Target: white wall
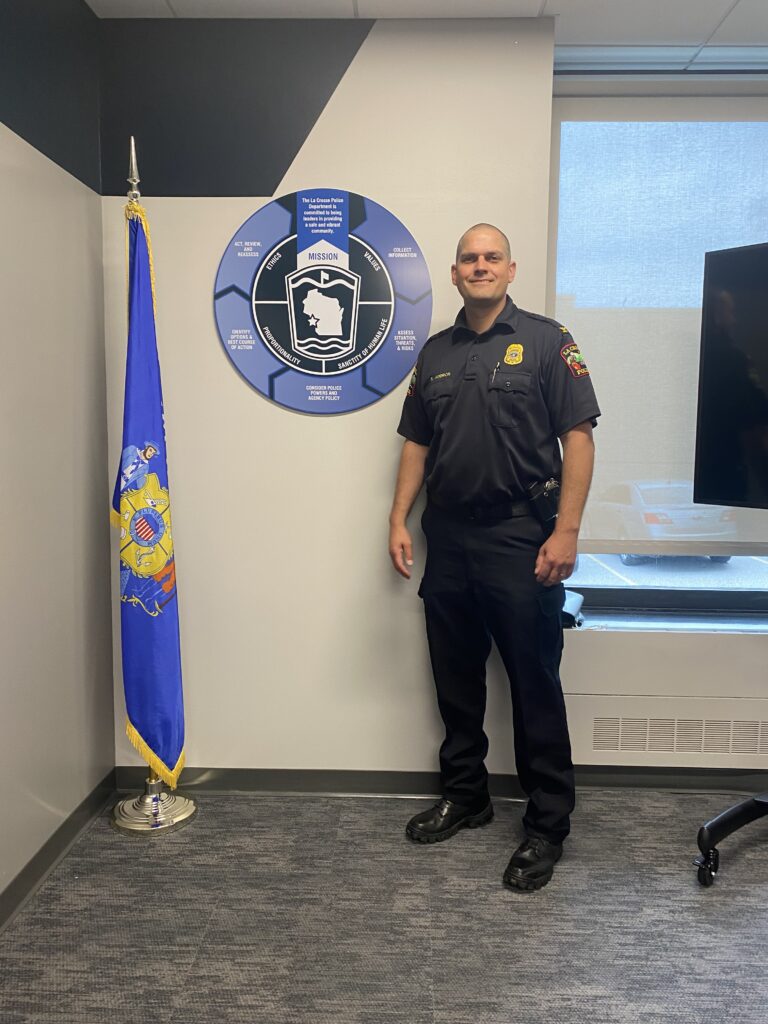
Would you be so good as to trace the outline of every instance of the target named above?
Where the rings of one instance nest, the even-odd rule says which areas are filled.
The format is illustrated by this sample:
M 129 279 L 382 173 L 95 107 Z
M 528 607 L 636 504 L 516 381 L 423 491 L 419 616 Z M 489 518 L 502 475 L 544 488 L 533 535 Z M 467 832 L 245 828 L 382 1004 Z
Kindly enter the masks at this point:
M 0 124 L 0 180 L 4 199 L 0 255 L 0 307 L 3 324 L 3 370 L 0 376 L 0 473 L 4 482 L 1 539 L 0 633 L 2 654 L 0 736 L 0 821 L 0 892 L 113 766 L 112 700 L 108 570 L 108 503 L 100 197 Z
M 217 337 L 212 308 L 213 285 L 220 256 L 241 222 L 272 197 L 153 199 L 145 181 L 157 276 L 159 345 L 163 377 L 179 591 L 190 766 L 433 771 L 440 737 L 417 589 L 424 549 L 414 513 L 417 556 L 414 581 L 408 584 L 393 573 L 387 555 L 387 518 L 400 442 L 395 432 L 405 385 L 367 410 L 337 417 L 303 416 L 271 404 L 249 388 L 234 371 Z M 522 307 L 544 311 L 546 285 L 553 35 L 547 22 L 377 22 L 275 194 L 327 184 L 364 194 L 388 208 L 412 231 L 427 259 L 434 284 L 434 329 L 452 321 L 459 303 L 447 275 L 457 236 L 472 222 L 488 219 L 508 230 L 520 267 L 512 294 Z M 568 636 L 563 670 L 576 756 L 581 763 L 701 764 L 702 756 L 596 755 L 592 742 L 596 714 L 713 715 L 697 697 L 733 695 L 719 704 L 725 715 L 760 713 L 754 690 L 768 651 L 768 637 L 595 633 Z M 118 458 L 125 337 L 125 286 L 122 199 L 103 200 L 110 468 Z M 489 676 L 489 768 L 497 772 L 512 772 L 511 717 L 505 680 L 494 655 Z M 116 763 L 139 763 L 124 736 L 124 706 L 118 677 L 115 704 Z M 734 664 L 743 669 L 746 689 L 733 682 Z
M 213 284 L 220 257 L 238 225 L 270 198 L 152 200 L 150 181 L 144 181 L 157 272 L 159 345 L 163 377 L 179 588 L 189 765 L 432 770 L 438 734 L 416 579 L 408 585 L 393 573 L 387 555 L 387 519 L 401 440 L 395 435 L 405 386 L 364 411 L 336 417 L 308 417 L 274 406 L 249 388 L 231 367 L 218 339 L 212 313 Z M 448 278 L 457 236 L 471 223 L 486 219 L 508 228 L 520 265 L 518 302 L 542 310 L 545 296 L 552 53 L 552 22 L 377 22 L 276 192 L 277 196 L 319 183 L 356 191 L 387 207 L 409 228 L 424 251 L 433 278 L 435 328 L 452 320 L 460 304 Z M 125 335 L 125 286 L 122 199 L 104 199 L 104 246 L 111 466 L 118 458 Z M 117 763 L 137 763 L 125 739 L 122 695 L 118 687 L 116 702 Z

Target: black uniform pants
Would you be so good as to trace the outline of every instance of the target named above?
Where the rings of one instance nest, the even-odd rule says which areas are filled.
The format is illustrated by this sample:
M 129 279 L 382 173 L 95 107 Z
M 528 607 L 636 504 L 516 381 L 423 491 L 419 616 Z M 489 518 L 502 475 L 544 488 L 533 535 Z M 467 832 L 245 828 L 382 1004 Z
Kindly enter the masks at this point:
M 563 642 L 561 616 L 564 586 L 545 587 L 535 581 L 534 568 L 538 551 L 546 536 L 543 527 L 532 515 L 491 522 L 461 520 L 429 504 L 421 521 L 427 540 L 427 563 L 419 594 L 424 600 L 428 641 L 439 706 L 446 733 L 439 755 L 444 797 L 465 804 L 488 800 L 487 772 L 484 763 L 489 744 L 483 728 L 486 703 L 486 662 L 494 640 L 509 678 L 512 696 L 515 758 L 520 783 L 529 800 L 523 822 L 527 834 L 560 843 L 569 832 L 569 817 L 575 801 L 571 750 L 559 671 Z

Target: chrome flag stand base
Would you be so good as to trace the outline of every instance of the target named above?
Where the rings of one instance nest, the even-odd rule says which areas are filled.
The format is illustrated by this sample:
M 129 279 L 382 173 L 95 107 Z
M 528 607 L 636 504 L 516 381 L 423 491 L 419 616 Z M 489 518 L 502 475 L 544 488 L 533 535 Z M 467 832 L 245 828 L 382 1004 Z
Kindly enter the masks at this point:
M 117 803 L 113 810 L 111 820 L 112 827 L 121 833 L 136 836 L 149 836 L 178 830 L 191 822 L 197 813 L 197 806 L 192 799 L 178 795 L 164 789 L 164 783 L 151 769 L 145 783 L 145 792 L 134 798 L 129 797 Z

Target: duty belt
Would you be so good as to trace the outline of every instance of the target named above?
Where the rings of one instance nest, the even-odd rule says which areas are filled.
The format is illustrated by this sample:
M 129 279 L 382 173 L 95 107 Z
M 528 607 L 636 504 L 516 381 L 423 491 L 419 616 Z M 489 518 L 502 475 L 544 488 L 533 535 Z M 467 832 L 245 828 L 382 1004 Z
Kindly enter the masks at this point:
M 530 502 L 526 499 L 513 502 L 508 502 L 491 505 L 463 506 L 445 506 L 428 497 L 428 505 L 433 507 L 442 515 L 462 521 L 469 522 L 490 522 L 531 515 L 532 511 Z

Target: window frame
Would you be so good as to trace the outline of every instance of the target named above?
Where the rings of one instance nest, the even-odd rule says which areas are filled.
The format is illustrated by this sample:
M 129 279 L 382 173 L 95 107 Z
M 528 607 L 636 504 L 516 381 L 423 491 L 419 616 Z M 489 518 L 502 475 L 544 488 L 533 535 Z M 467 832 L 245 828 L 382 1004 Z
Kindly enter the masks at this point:
M 653 613 L 665 612 L 680 613 L 707 613 L 738 614 L 768 616 L 768 591 L 758 590 L 693 589 L 683 588 L 595 587 L 576 584 L 570 585 L 566 580 L 565 587 L 581 594 L 584 600 L 583 607 L 591 611 Z

